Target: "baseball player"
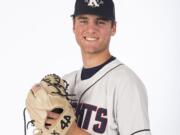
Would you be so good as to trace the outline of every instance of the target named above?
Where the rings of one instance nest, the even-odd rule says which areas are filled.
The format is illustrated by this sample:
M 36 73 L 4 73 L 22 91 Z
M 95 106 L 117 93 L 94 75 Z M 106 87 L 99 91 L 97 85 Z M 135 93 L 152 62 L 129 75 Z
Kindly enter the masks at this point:
M 69 83 L 67 90 L 70 95 L 76 95 L 71 97 L 72 98 L 71 103 L 75 110 L 76 122 L 74 122 L 74 115 L 71 108 L 67 107 L 69 111 L 65 110 L 63 114 L 52 111 L 48 111 L 47 118 L 45 121 L 47 129 L 48 125 L 55 125 L 55 127 L 52 134 L 60 135 L 59 134 L 66 135 L 119 135 L 151 135 L 150 131 L 148 115 L 148 105 L 146 91 L 144 85 L 134 72 L 110 53 L 109 48 L 111 38 L 116 32 L 116 25 L 114 4 L 112 0 L 76 0 L 74 12 L 72 16 L 73 20 L 73 31 L 82 54 L 83 67 L 81 69 L 68 74 L 62 78 Z M 37 99 L 38 104 L 42 104 L 46 101 L 48 105 L 50 101 L 43 100 L 46 99 L 39 94 L 37 89 L 47 97 L 49 96 L 44 91 L 50 91 L 57 94 L 62 87 L 66 90 L 61 81 L 56 81 L 58 77 L 55 76 L 55 79 L 44 79 L 38 87 L 34 87 L 30 93 L 30 98 L 28 98 L 27 103 L 29 110 L 31 111 L 33 107 L 38 105 L 33 98 L 40 95 L 44 102 L 38 102 L 42 100 Z M 59 128 L 58 124 L 54 124 L 55 122 L 60 116 L 65 116 L 65 121 L 60 118 L 61 124 L 63 121 L 63 127 Z M 49 100 L 53 101 L 56 96 L 50 94 Z M 64 98 L 62 101 L 58 98 L 59 103 L 63 102 L 67 104 Z M 32 116 L 36 114 L 36 110 L 31 112 Z M 45 128 L 41 134 L 39 135 L 45 134 L 46 130 Z M 38 122 L 40 123 L 44 122 L 44 118 Z M 38 120 L 38 115 L 33 117 Z M 57 86 L 57 90 L 53 88 Z M 49 109 L 53 105 L 49 105 Z M 59 132 L 55 134 L 55 130 Z M 73 118 L 72 122 L 70 118 Z M 65 95 L 60 94 L 61 96 Z
M 112 56 L 109 50 L 109 46 L 111 37 L 115 34 L 116 30 L 115 13 L 114 4 L 112 0 L 76 0 L 74 14 L 72 15 L 73 19 L 73 30 L 78 44 L 81 50 L 83 63 L 83 68 L 79 70 L 64 76 L 64 78 L 70 84 L 69 89 L 69 93 L 75 93 L 78 101 L 73 103 L 73 107 L 76 109 L 77 123 L 79 127 L 85 130 L 89 133 L 93 135 L 151 135 L 150 131 L 148 115 L 148 107 L 146 91 L 144 85 L 134 72 L 116 58 Z

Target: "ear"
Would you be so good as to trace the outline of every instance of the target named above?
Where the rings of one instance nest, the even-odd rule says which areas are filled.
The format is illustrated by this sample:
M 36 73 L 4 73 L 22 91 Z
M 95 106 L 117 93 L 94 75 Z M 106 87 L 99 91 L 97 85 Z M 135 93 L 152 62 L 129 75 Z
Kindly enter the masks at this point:
M 111 36 L 114 36 L 116 32 L 116 23 L 115 21 L 113 25 L 112 23 L 112 27 Z
M 75 18 L 73 18 L 72 23 L 73 23 L 73 27 L 72 28 L 73 32 L 75 32 Z

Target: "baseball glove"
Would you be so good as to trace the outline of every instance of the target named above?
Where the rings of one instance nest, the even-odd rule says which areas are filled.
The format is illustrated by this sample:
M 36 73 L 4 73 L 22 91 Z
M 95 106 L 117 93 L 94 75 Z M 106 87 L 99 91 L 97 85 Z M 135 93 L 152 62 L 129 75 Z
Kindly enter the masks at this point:
M 34 122 L 36 129 L 35 129 L 33 134 L 36 135 L 52 135 L 50 134 L 59 135 L 65 135 L 73 123 L 76 119 L 73 109 L 69 102 L 69 97 L 68 99 L 69 94 L 67 92 L 68 85 L 66 81 L 62 79 L 58 76 L 54 74 L 51 74 L 46 76 L 35 86 L 39 88 L 35 91 L 31 89 L 28 94 L 26 100 L 26 107 L 29 113 L 30 117 Z M 55 112 L 60 114 L 60 116 L 57 120 L 56 123 L 47 128 L 46 125 L 45 121 L 47 118 L 47 112 L 49 112 L 50 111 Z

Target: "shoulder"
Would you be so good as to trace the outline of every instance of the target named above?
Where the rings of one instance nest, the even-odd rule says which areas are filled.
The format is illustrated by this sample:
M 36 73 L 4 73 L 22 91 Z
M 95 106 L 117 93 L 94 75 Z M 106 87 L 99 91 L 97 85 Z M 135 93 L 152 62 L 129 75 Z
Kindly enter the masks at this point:
M 122 63 L 118 60 L 114 61 L 118 64 L 118 66 L 112 70 L 110 74 L 109 75 L 111 79 L 112 77 L 112 80 L 118 83 L 121 82 L 137 82 L 142 83 L 142 82 L 138 75 L 130 68 L 126 65 Z
M 118 95 L 121 94 L 125 92 L 126 93 L 130 93 L 135 95 L 136 92 L 136 94 L 140 93 L 138 94 L 145 96 L 146 94 L 146 89 L 143 82 L 139 77 L 134 71 L 124 64 L 122 64 L 112 70 L 108 77 L 110 79 L 109 83 L 110 82 L 111 87 L 113 87 L 116 92 L 120 94 L 116 94 Z

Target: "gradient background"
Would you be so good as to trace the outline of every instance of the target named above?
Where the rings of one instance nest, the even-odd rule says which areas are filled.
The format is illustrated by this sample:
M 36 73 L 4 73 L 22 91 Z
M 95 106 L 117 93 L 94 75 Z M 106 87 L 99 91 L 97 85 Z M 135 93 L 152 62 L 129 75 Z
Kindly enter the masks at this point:
M 55 73 L 61 76 L 74 70 L 81 68 L 82 64 L 80 51 L 76 44 L 72 29 L 72 22 L 70 16 L 73 12 L 74 0 L 68 0 L 64 1 L 60 0 L 0 0 L 0 92 L 0 105 L 1 109 L 0 114 L 0 120 L 1 134 L 10 134 L 23 135 L 23 115 L 22 111 L 25 106 L 25 102 L 26 94 L 33 84 L 37 82 L 45 75 L 49 73 Z M 112 38 L 111 47 L 111 53 L 135 71 L 142 80 L 146 86 L 149 99 L 149 110 L 151 129 L 153 135 L 180 135 L 179 127 L 180 123 L 180 53 L 180 0 L 114 0 L 116 9 L 117 27 L 117 34 Z

